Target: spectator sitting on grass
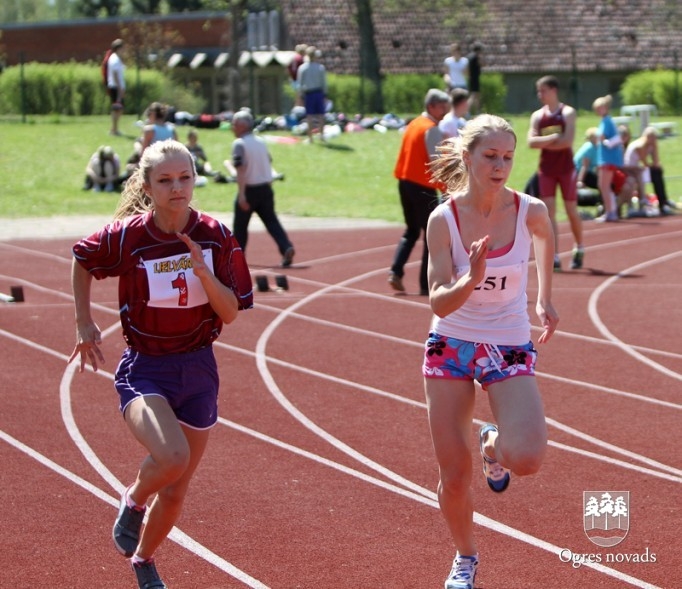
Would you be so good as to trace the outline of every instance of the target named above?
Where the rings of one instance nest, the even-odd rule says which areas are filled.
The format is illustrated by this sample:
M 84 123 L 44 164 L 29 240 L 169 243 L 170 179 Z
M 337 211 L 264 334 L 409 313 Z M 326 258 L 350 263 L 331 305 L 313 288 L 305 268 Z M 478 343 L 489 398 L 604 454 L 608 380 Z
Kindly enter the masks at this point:
M 189 130 L 187 137 L 188 141 L 186 146 L 194 160 L 197 173 L 195 180 L 195 186 L 204 186 L 207 180 L 206 177 L 215 177 L 218 172 L 214 172 L 206 154 L 203 148 L 198 142 L 198 134 L 193 130 Z
M 84 190 L 93 190 L 96 192 L 112 192 L 116 189 L 120 189 L 121 184 L 126 177 L 120 178 L 120 159 L 110 146 L 101 146 L 91 157 L 86 168 L 86 174 Z
M 624 158 L 625 170 L 634 174 L 638 183 L 639 200 L 641 210 L 649 203 L 645 188 L 647 182 L 651 182 L 658 200 L 660 215 L 671 214 L 677 208 L 676 204 L 668 199 L 663 173 L 659 158 L 657 130 L 653 127 L 647 127 L 641 136 L 628 144 Z
M 577 186 L 579 191 L 583 188 L 590 188 L 599 191 L 596 159 L 597 161 L 597 151 L 598 135 L 596 126 L 587 129 L 584 143 L 578 150 L 574 156 L 574 162 L 577 173 Z M 611 188 L 617 199 L 617 206 L 619 213 L 626 206 L 628 210 L 628 216 L 639 216 L 637 211 L 633 210 L 631 201 L 635 191 L 636 184 L 635 179 L 621 170 L 614 170 Z M 599 193 L 598 202 L 601 201 L 601 193 Z

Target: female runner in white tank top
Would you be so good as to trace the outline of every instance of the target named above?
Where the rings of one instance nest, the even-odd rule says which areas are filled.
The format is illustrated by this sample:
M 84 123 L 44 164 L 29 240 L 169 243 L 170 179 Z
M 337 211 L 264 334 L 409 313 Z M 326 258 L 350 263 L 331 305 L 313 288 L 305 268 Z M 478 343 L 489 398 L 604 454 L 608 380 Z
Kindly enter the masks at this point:
M 431 433 L 440 474 L 438 499 L 457 551 L 445 589 L 473 589 L 478 561 L 478 550 L 473 533 L 471 430 L 475 401 L 475 381 L 487 392 L 495 424 L 485 424 L 478 433 L 485 479 L 492 490 L 500 493 L 508 487 L 510 474 L 527 475 L 537 472 L 544 457 L 547 437 L 543 406 L 533 371 L 537 353 L 531 340 L 526 291 L 531 243 L 534 247 L 538 279 L 536 311 L 543 330 L 537 342 L 547 342 L 557 327 L 558 316 L 551 302 L 554 243 L 552 226 L 544 202 L 506 187 L 516 147 L 516 136 L 506 120 L 491 115 L 480 115 L 463 127 L 460 137 L 443 142 L 433 166 L 433 177 L 448 185 L 448 198 L 430 215 L 427 236 L 430 257 L 428 274 L 430 303 L 435 315 L 425 349 L 423 370 Z

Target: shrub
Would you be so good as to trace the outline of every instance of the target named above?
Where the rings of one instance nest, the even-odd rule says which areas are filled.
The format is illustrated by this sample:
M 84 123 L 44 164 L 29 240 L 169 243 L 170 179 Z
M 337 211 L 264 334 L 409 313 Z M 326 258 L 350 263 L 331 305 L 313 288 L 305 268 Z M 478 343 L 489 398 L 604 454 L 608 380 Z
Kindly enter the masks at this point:
M 443 88 L 443 81 L 441 76 L 437 74 L 424 75 L 412 74 L 395 74 L 385 76 L 383 87 L 384 102 L 387 112 L 398 113 L 418 113 L 423 111 L 424 98 L 429 88 Z
M 48 64 L 34 62 L 23 65 L 23 77 L 20 65 L 6 68 L 0 76 L 0 114 L 23 114 L 38 115 L 42 114 L 81 115 L 104 114 L 109 113 L 110 103 L 106 90 L 101 81 L 101 70 L 98 64 L 80 64 L 73 62 L 58 64 Z M 199 112 L 204 101 L 191 90 L 173 81 L 160 72 L 153 70 L 141 70 L 127 75 L 127 89 L 124 113 L 129 114 L 139 114 L 153 101 L 163 101 L 181 110 Z
M 660 114 L 676 114 L 679 110 L 682 103 L 682 90 L 676 82 L 675 72 L 668 70 L 651 70 L 630 74 L 625 80 L 620 90 L 620 94 L 624 104 L 655 104 Z
M 336 112 L 353 113 L 360 113 L 364 111 L 361 106 L 360 91 L 360 80 L 358 76 L 346 75 L 328 74 L 327 81 L 328 85 L 327 94 L 329 98 L 333 101 L 333 109 Z M 370 86 L 369 82 L 365 79 L 365 89 Z M 368 103 L 365 96 L 365 104 L 369 104 Z
M 424 75 L 418 74 L 393 74 L 385 77 L 382 84 L 382 93 L 385 112 L 408 114 L 421 112 L 425 95 L 430 88 L 443 88 L 443 81 L 441 76 L 437 74 Z M 335 111 L 349 113 L 364 113 L 370 110 L 369 105 L 373 104 L 376 88 L 370 80 L 365 80 L 361 87 L 359 76 L 329 74 L 328 79 L 328 94 L 333 101 Z M 503 112 L 507 90 L 501 74 L 483 74 L 481 80 L 482 110 L 486 112 Z M 364 101 L 361 99 L 364 92 Z
M 498 114 L 504 112 L 506 99 L 508 91 L 507 87 L 504 82 L 503 74 L 493 73 L 484 73 L 481 77 L 481 95 L 482 101 L 481 108 L 481 112 L 494 113 Z

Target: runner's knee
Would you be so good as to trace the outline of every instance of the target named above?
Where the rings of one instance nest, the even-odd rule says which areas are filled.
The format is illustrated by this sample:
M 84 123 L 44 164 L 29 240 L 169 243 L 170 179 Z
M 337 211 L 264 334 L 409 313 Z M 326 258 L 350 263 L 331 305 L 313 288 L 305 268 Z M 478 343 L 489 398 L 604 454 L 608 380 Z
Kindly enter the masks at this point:
M 515 475 L 522 476 L 534 474 L 539 471 L 545 455 L 546 445 L 546 437 L 538 435 L 532 440 L 527 440 L 522 443 L 505 445 L 502 439 L 498 443 L 497 449 L 499 454 L 498 458 L 505 467 L 510 469 Z

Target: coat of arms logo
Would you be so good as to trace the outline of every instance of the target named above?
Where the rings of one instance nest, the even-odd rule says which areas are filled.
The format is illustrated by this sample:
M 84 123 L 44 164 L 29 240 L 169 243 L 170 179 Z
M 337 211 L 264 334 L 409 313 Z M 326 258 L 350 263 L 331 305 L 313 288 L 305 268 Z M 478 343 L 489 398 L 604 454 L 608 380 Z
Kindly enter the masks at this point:
M 584 530 L 590 541 L 601 547 L 612 547 L 617 545 L 625 539 L 629 530 L 629 515 L 630 511 L 629 498 L 629 491 L 583 491 Z

